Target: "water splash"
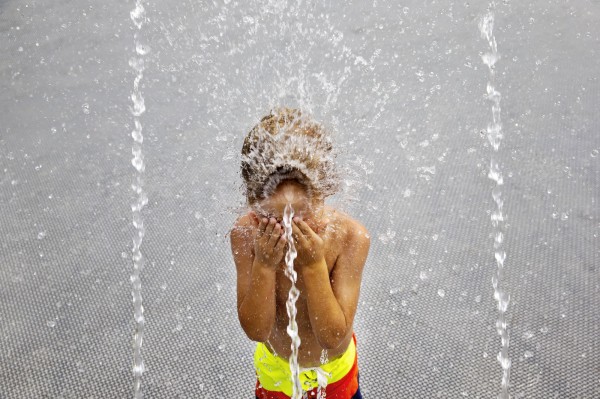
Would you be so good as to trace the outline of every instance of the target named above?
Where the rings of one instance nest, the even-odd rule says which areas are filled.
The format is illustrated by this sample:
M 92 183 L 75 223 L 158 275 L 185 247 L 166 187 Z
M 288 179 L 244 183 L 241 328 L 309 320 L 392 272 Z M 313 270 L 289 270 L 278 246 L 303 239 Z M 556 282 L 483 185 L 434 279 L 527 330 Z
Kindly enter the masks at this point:
M 295 109 L 279 108 L 272 111 L 270 115 L 253 128 L 245 139 L 241 159 L 242 173 L 244 177 L 248 194 L 255 199 L 261 199 L 270 196 L 278 185 L 284 179 L 296 179 L 307 187 L 311 196 L 313 190 L 321 196 L 326 197 L 336 193 L 340 187 L 340 177 L 334 161 L 337 153 L 333 146 L 333 141 L 329 131 L 313 120 L 311 116 Z
M 493 32 L 495 3 L 491 2 L 488 13 L 480 19 L 479 27 L 482 38 L 487 40 L 491 51 L 482 55 L 482 60 L 489 69 L 489 80 L 486 88 L 487 98 L 492 104 L 492 121 L 487 128 L 487 137 L 492 149 L 488 177 L 495 182 L 495 186 L 492 190 L 492 196 L 497 208 L 491 212 L 491 221 L 494 228 L 494 256 L 497 264 L 496 273 L 492 279 L 494 291 L 494 297 L 497 303 L 498 315 L 496 326 L 497 332 L 501 339 L 501 349 L 496 357 L 502 368 L 501 392 L 497 398 L 504 399 L 509 399 L 509 384 L 511 361 L 509 357 L 509 338 L 508 325 L 505 314 L 508 308 L 510 297 L 504 290 L 501 285 L 506 256 L 504 248 L 504 220 L 503 208 L 504 202 L 501 189 L 504 182 L 502 172 L 498 163 L 495 159 L 503 136 L 501 118 L 501 109 L 500 105 L 501 97 L 500 92 L 496 90 L 495 83 L 496 72 L 495 65 L 500 58 L 497 49 L 497 44 Z
M 132 369 L 134 377 L 134 398 L 139 399 L 143 398 L 142 383 L 142 376 L 145 370 L 145 366 L 142 354 L 142 349 L 145 319 L 142 300 L 140 275 L 144 265 L 144 258 L 140 249 L 145 233 L 144 223 L 141 211 L 148 204 L 148 199 L 143 187 L 143 177 L 145 169 L 144 157 L 142 150 L 143 137 L 140 117 L 145 111 L 145 102 L 140 90 L 140 85 L 145 67 L 143 56 L 149 52 L 149 48 L 141 43 L 138 38 L 138 34 L 146 20 L 145 11 L 142 0 L 136 0 L 135 8 L 130 12 L 130 16 L 137 30 L 134 34 L 136 56 L 130 59 L 129 65 L 137 74 L 135 78 L 131 98 L 133 105 L 130 110 L 134 118 L 134 128 L 130 134 L 133 139 L 132 150 L 133 157 L 131 162 L 136 171 L 132 188 L 136 195 L 136 201 L 131 205 L 132 213 L 132 222 L 136 232 L 133 238 L 132 256 L 133 270 L 130 278 L 132 285 L 132 294 L 134 310 L 133 363 Z
M 330 375 L 325 375 L 324 376 L 325 372 L 323 372 L 324 378 L 319 378 L 320 376 L 318 373 L 318 390 L 317 399 L 326 399 L 326 387 L 327 387 Z M 320 360 L 321 365 L 327 364 L 329 361 L 328 356 L 328 352 L 326 349 L 322 349 Z
M 297 280 L 297 273 L 294 269 L 294 261 L 297 255 L 292 235 L 292 219 L 294 215 L 294 211 L 291 204 L 287 204 L 284 210 L 283 221 L 285 238 L 288 244 L 288 249 L 285 258 L 286 267 L 285 274 L 290 280 L 292 284 L 288 295 L 288 299 L 286 304 L 289 321 L 287 332 L 291 339 L 291 354 L 289 358 L 289 362 L 292 378 L 293 390 L 292 399 L 302 399 L 302 387 L 299 376 L 300 372 L 298 361 L 298 349 L 301 343 L 301 340 L 298 333 L 298 328 L 296 320 L 297 311 L 296 302 L 299 296 L 300 292 L 295 285 Z

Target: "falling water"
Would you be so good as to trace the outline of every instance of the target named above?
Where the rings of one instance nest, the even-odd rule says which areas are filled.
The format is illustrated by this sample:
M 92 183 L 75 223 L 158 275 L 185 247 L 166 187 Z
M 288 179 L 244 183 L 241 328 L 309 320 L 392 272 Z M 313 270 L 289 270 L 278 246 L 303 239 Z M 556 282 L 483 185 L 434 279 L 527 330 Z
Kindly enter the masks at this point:
M 298 333 L 298 327 L 296 321 L 296 316 L 297 312 L 296 303 L 300 293 L 296 286 L 297 277 L 297 273 L 294 269 L 294 261 L 297 255 L 292 235 L 292 219 L 294 215 L 294 211 L 291 204 L 287 204 L 284 210 L 283 220 L 285 236 L 288 244 L 288 250 L 285 257 L 286 268 L 285 273 L 292 283 L 288 296 L 287 305 L 287 310 L 289 321 L 287 332 L 291 339 L 291 354 L 289 358 L 290 369 L 292 377 L 293 389 L 292 399 L 302 399 L 302 388 L 299 377 L 300 371 L 298 361 L 298 349 L 301 343 L 301 340 Z
M 148 204 L 148 199 L 143 189 L 143 177 L 145 166 L 142 150 L 143 137 L 140 117 L 145 111 L 144 100 L 140 91 L 140 82 L 143 77 L 144 65 L 144 55 L 148 53 L 148 47 L 140 43 L 138 35 L 146 18 L 142 0 L 137 0 L 135 8 L 130 12 L 130 16 L 137 29 L 134 35 L 136 56 L 132 57 L 129 62 L 130 67 L 137 73 L 134 82 L 131 98 L 133 105 L 130 110 L 134 118 L 134 128 L 131 133 L 133 139 L 132 150 L 133 157 L 131 161 L 136 171 L 132 188 L 136 195 L 136 201 L 131 205 L 133 224 L 136 230 L 133 240 L 132 254 L 133 266 L 133 271 L 130 278 L 132 285 L 132 294 L 134 306 L 134 315 L 135 327 L 133 341 L 133 364 L 134 386 L 134 398 L 143 398 L 142 378 L 145 368 L 141 350 L 142 348 L 145 318 L 142 301 L 140 273 L 144 265 L 144 258 L 140 249 L 144 237 L 145 231 L 141 210 Z
M 489 69 L 489 80 L 487 86 L 487 98 L 492 104 L 492 121 L 487 128 L 487 137 L 493 149 L 491 155 L 490 166 L 488 177 L 496 183 L 492 191 L 492 196 L 496 205 L 496 210 L 491 212 L 491 221 L 494 228 L 494 254 L 497 265 L 496 273 L 492 279 L 495 300 L 497 301 L 498 317 L 496 324 L 497 331 L 501 339 L 501 348 L 498 354 L 497 359 L 502 368 L 501 392 L 498 397 L 502 399 L 510 399 L 509 391 L 508 393 L 511 362 L 509 355 L 509 336 L 505 314 L 510 301 L 510 296 L 503 289 L 501 285 L 506 253 L 503 246 L 505 225 L 504 225 L 503 202 L 501 188 L 503 184 L 503 177 L 496 156 L 503 137 L 500 110 L 501 94 L 495 89 L 495 64 L 499 58 L 496 41 L 493 33 L 494 15 L 493 11 L 496 4 L 492 3 L 487 14 L 483 16 L 479 24 L 481 36 L 488 41 L 490 51 L 482 55 L 482 60 Z
M 328 384 L 328 379 L 326 375 L 325 378 L 318 379 L 318 385 L 319 383 L 317 399 L 326 399 L 326 388 Z M 320 363 L 323 365 L 327 363 L 328 363 L 329 359 L 328 358 L 328 352 L 326 349 L 322 349 L 322 351 L 320 359 Z M 319 376 L 321 374 L 318 374 L 318 378 Z

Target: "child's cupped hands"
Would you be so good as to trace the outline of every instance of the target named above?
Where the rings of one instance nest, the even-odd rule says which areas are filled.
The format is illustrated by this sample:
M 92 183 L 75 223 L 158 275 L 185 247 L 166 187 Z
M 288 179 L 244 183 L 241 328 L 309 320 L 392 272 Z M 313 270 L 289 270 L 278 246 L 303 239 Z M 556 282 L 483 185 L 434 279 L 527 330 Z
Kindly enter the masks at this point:
M 318 264 L 324 257 L 324 240 L 304 221 L 298 217 L 294 217 L 292 223 L 292 235 L 294 240 L 295 248 L 297 252 L 297 257 L 294 263 L 299 267 L 309 267 Z
M 255 214 L 251 214 L 256 228 L 254 231 L 254 245 L 255 259 L 261 264 L 272 268 L 276 268 L 284 257 L 286 246 L 286 240 L 283 234 L 283 226 L 273 218 L 259 217 Z

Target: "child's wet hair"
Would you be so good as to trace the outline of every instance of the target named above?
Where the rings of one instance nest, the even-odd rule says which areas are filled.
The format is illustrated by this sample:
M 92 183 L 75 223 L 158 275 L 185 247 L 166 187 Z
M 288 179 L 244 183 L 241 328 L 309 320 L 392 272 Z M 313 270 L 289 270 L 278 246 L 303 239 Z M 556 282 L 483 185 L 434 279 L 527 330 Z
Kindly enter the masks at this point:
M 336 193 L 339 188 L 339 177 L 334 162 L 335 155 L 330 135 L 322 126 L 297 109 L 280 108 L 273 110 L 258 123 L 245 137 L 242 149 L 241 171 L 245 186 L 247 200 L 250 205 L 270 196 L 283 180 L 294 180 L 306 187 L 308 196 L 322 199 Z

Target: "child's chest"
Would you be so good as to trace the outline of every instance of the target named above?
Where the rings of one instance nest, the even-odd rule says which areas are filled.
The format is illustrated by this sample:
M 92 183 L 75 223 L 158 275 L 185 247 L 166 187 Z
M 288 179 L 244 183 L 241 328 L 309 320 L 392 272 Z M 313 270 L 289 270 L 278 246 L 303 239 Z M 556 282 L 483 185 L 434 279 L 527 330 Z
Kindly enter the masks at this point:
M 290 288 L 291 288 L 291 282 L 285 271 L 287 267 L 283 261 L 280 265 L 276 275 L 276 297 L 278 305 L 283 304 L 287 301 Z M 300 292 L 300 297 L 298 298 L 298 302 L 302 302 L 304 301 L 302 293 L 305 289 L 305 284 L 301 271 L 295 268 L 297 272 L 296 287 Z M 331 252 L 325 254 L 325 259 L 328 269 L 328 274 L 330 277 L 337 258 L 337 253 Z
M 323 240 L 325 251 L 324 255 L 328 270 L 329 280 L 339 255 L 343 246 L 341 239 L 343 230 L 339 228 L 333 228 L 320 235 Z M 287 313 L 285 304 L 288 299 L 289 291 L 291 287 L 291 282 L 285 271 L 287 267 L 283 259 L 278 268 L 276 276 L 276 292 L 277 310 L 283 309 L 283 313 Z M 300 295 L 297 302 L 297 307 L 302 308 L 305 304 L 305 299 L 302 294 L 305 290 L 305 283 L 301 271 L 295 267 L 297 274 L 296 287 L 300 290 Z

